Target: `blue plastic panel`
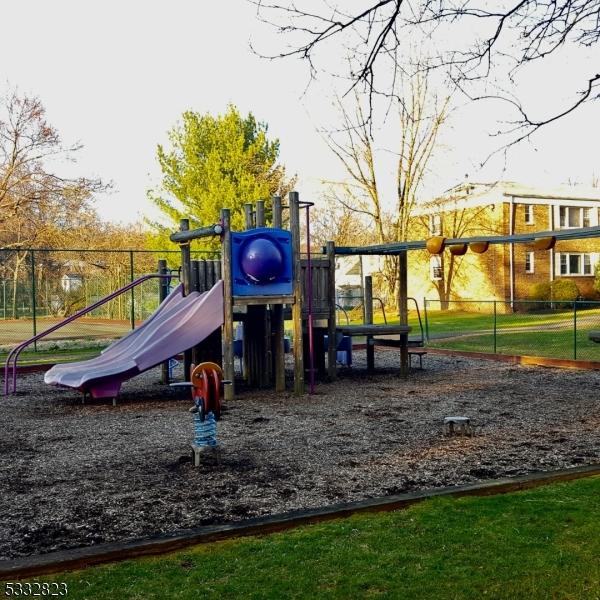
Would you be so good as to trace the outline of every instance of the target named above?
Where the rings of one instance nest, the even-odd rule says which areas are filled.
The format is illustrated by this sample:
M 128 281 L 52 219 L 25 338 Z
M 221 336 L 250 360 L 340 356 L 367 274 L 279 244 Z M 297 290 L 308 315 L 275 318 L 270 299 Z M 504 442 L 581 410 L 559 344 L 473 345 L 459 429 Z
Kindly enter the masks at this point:
M 291 232 L 282 229 L 266 228 L 258 228 L 247 231 L 232 233 L 232 260 L 233 296 L 268 296 L 291 295 L 293 291 L 293 270 Z M 281 268 L 267 281 L 258 282 L 244 271 L 243 262 L 248 260 L 248 250 L 254 240 L 265 239 L 272 243 L 281 255 Z

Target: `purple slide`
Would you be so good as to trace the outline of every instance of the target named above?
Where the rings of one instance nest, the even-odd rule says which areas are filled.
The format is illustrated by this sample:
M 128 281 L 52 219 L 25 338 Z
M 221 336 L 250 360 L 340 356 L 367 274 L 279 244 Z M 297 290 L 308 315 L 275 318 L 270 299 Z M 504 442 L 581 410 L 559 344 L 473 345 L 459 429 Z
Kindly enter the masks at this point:
M 98 357 L 85 361 L 56 365 L 45 373 L 44 383 L 74 388 L 89 393 L 95 398 L 116 397 L 123 382 L 159 364 L 199 343 L 223 324 L 223 283 L 219 280 L 212 289 L 204 293 L 194 292 L 184 297 L 182 284 L 178 286 L 161 304 L 155 312 L 142 325 L 108 347 Z

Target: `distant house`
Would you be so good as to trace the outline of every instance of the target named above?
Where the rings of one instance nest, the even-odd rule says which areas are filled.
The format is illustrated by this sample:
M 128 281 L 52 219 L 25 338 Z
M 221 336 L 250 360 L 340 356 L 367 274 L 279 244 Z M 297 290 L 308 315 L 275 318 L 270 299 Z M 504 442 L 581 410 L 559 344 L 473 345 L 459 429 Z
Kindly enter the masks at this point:
M 591 238 L 587 240 L 559 241 L 552 251 L 535 251 L 531 244 L 516 244 L 492 245 L 485 254 L 468 253 L 462 257 L 453 257 L 446 251 L 442 256 L 431 256 L 425 251 L 409 252 L 409 294 L 418 298 L 447 300 L 488 299 L 506 299 L 512 302 L 529 298 L 535 284 L 552 281 L 558 278 L 570 278 L 576 283 L 582 296 L 588 298 L 597 296 L 593 288 L 595 269 L 600 259 L 600 240 Z M 542 231 L 551 231 L 599 225 L 600 189 L 573 186 L 547 189 L 525 186 L 514 182 L 478 183 L 465 182 L 449 190 L 441 197 L 418 208 L 411 234 L 412 239 L 422 239 L 435 235 L 441 235 L 448 238 L 484 235 L 503 235 Z
M 65 273 L 61 278 L 60 282 L 62 290 L 67 293 L 75 292 L 81 288 L 83 284 L 83 276 L 79 274 Z
M 364 277 L 370 275 L 377 273 L 381 270 L 381 261 L 379 257 L 373 256 L 338 256 L 336 259 L 336 303 L 346 309 L 354 308 L 361 305 L 363 301 L 363 285 Z

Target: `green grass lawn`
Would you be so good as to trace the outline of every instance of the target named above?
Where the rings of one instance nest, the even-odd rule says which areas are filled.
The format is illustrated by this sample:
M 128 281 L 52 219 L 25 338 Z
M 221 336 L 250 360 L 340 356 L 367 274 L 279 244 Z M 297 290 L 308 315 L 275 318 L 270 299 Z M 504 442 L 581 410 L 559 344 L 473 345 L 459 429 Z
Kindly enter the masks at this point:
M 596 599 L 600 598 L 600 476 L 514 494 L 484 498 L 433 499 L 403 511 L 374 515 L 364 515 L 259 538 L 248 538 L 204 545 L 163 557 L 136 560 L 50 577 L 42 577 L 38 580 L 67 582 L 70 598 L 102 599 L 291 598 L 314 598 L 467 599 Z
M 588 330 L 578 330 L 576 344 L 576 356 L 574 338 L 572 329 L 548 331 L 512 331 L 505 329 L 499 329 L 496 339 L 496 350 L 497 354 L 536 356 L 571 359 L 587 360 L 600 361 L 600 344 L 593 343 L 588 338 Z M 438 340 L 433 339 L 428 343 L 429 347 L 462 351 L 494 353 L 494 339 L 492 333 L 478 335 L 468 335 L 463 337 L 449 338 Z
M 23 351 L 19 356 L 18 365 L 21 366 L 35 364 L 52 364 L 62 362 L 67 362 L 84 360 L 99 355 L 104 346 L 96 346 L 85 348 L 75 348 L 53 349 L 35 351 L 28 349 Z M 7 352 L 2 351 L 0 354 L 0 365 L 4 364 L 8 355 Z
M 430 334 L 443 334 L 447 333 L 476 331 L 493 329 L 494 325 L 493 313 L 471 312 L 452 310 L 445 311 L 437 310 L 427 310 L 427 320 Z M 497 326 L 504 328 L 515 328 L 531 326 L 544 326 L 564 322 L 570 324 L 573 320 L 573 310 L 534 313 L 530 312 L 523 312 L 504 314 L 498 312 L 497 317 Z M 585 317 L 596 321 L 598 330 L 600 327 L 600 309 L 578 310 L 578 319 Z M 409 306 L 409 324 L 416 330 L 419 326 L 417 311 Z M 362 313 L 355 311 L 348 313 L 353 324 L 363 323 Z M 374 323 L 384 323 L 382 311 L 374 311 Z M 398 316 L 388 311 L 386 314 L 388 323 L 398 323 Z M 345 322 L 345 317 L 339 310 L 337 317 L 339 322 Z M 421 319 L 425 328 L 425 314 L 421 309 Z

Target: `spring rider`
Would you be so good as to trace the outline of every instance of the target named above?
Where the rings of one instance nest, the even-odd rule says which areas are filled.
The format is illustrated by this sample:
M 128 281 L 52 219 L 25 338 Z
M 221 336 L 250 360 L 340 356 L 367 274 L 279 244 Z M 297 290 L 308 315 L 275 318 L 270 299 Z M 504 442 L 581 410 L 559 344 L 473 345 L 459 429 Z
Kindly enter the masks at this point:
M 221 386 L 230 382 L 223 381 L 223 373 L 221 367 L 215 363 L 205 362 L 196 366 L 192 365 L 190 382 L 182 385 L 191 387 L 192 397 L 194 404 L 189 410 L 194 416 L 194 438 L 192 444 L 193 462 L 195 466 L 200 466 L 202 462 L 202 457 L 217 449 L 217 423 L 221 415 Z

